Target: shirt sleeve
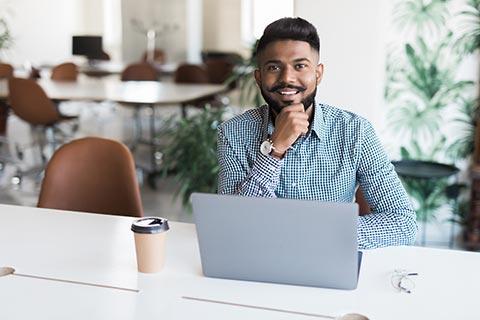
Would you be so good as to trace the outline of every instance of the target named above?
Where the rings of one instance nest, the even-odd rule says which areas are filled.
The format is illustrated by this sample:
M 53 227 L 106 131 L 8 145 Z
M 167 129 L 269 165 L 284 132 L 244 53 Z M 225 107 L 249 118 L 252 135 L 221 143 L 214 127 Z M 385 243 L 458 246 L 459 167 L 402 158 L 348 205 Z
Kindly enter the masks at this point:
M 275 190 L 279 182 L 281 169 L 283 161 L 270 156 L 266 156 L 258 152 L 251 169 L 246 161 L 242 161 L 245 157 L 239 157 L 235 150 L 229 142 L 225 134 L 222 125 L 218 130 L 218 140 L 217 153 L 219 164 L 219 177 L 218 194 L 231 194 L 247 196 L 270 197 L 276 197 Z
M 357 174 L 357 179 L 368 203 L 372 210 L 370 214 L 358 217 L 358 236 L 359 248 L 368 249 L 396 245 L 412 245 L 415 241 L 417 229 L 416 220 L 416 214 L 410 202 L 409 198 L 388 157 L 370 123 L 366 121 L 359 147 L 359 160 Z

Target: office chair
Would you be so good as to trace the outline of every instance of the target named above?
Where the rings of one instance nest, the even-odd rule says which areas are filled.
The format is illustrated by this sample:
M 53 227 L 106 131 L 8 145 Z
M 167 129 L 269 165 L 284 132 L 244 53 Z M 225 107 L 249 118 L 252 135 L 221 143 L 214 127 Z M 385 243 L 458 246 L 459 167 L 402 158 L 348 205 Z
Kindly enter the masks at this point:
M 231 75 L 233 71 L 234 64 L 225 59 L 221 58 L 211 59 L 205 60 L 205 64 L 209 80 L 209 83 L 220 84 L 224 83 Z
M 143 217 L 143 210 L 139 187 L 136 176 L 135 165 L 132 155 L 126 146 L 119 142 L 107 139 L 94 137 L 88 137 L 67 143 L 57 150 L 47 165 L 37 207 L 128 216 Z
M 355 194 L 355 201 L 359 206 L 359 215 L 362 216 L 371 213 L 371 209 L 369 205 L 364 196 L 363 191 L 359 188 L 358 188 Z
M 203 66 L 192 64 L 180 64 L 174 74 L 174 80 L 176 83 L 189 84 L 202 84 L 209 83 L 209 79 L 208 74 L 206 70 Z
M 34 130 L 39 132 L 42 137 L 35 142 L 37 146 L 43 163 L 45 163 L 47 158 L 44 153 L 45 142 L 51 149 L 52 154 L 56 148 L 58 143 L 62 142 L 66 138 L 66 134 L 58 128 L 58 124 L 67 121 L 78 120 L 77 116 L 66 116 L 59 113 L 54 103 L 48 97 L 42 88 L 34 80 L 30 79 L 11 78 L 8 80 L 9 94 L 9 104 L 14 114 L 21 119 L 30 125 Z M 19 181 L 21 181 L 22 172 L 18 172 Z M 43 169 L 43 165 L 39 170 Z
M 156 49 L 154 50 L 153 61 L 148 61 L 148 53 L 149 52 L 145 51 L 142 56 L 141 61 L 146 62 L 152 62 L 161 64 L 165 63 L 166 59 L 166 56 L 164 51 L 160 49 Z
M 148 63 L 134 63 L 136 64 L 131 64 L 126 67 L 123 71 L 121 75 L 121 81 L 158 81 L 158 72 L 153 66 Z
M 7 151 L 8 140 L 6 136 L 6 130 L 9 112 L 9 107 L 5 100 L 2 99 L 0 102 L 0 172 L 5 168 L 5 163 L 11 161 L 11 159 Z M 13 77 L 13 73 L 14 71 L 13 67 L 9 64 L 5 63 L 0 63 L 0 79 L 7 79 Z
M 51 79 L 57 81 L 76 81 L 78 76 L 78 69 L 76 65 L 72 63 L 68 62 L 67 63 L 63 63 L 56 66 L 52 69 L 51 74 Z
M 14 71 L 14 67 L 13 69 L 12 65 L 5 63 L 0 63 L 0 78 L 8 78 L 6 79 L 13 77 Z

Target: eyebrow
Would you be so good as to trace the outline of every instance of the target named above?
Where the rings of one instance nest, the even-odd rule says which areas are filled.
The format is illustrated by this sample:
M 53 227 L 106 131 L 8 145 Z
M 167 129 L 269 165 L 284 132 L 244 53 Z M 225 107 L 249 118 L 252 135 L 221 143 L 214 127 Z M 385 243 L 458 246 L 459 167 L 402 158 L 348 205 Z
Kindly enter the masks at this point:
M 308 58 L 304 57 L 302 58 L 298 58 L 293 60 L 293 62 L 298 63 L 298 62 L 302 62 L 306 61 L 307 62 L 311 62 Z M 282 61 L 278 60 L 272 60 L 274 59 L 266 61 L 263 65 L 266 65 L 271 63 L 276 64 L 282 63 Z

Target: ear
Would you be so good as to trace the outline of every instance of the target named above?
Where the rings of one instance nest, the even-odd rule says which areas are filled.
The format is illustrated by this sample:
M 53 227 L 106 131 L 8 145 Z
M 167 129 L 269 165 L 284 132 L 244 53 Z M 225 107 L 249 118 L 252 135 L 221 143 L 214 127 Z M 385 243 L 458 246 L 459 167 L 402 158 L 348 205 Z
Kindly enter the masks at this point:
M 324 67 L 324 65 L 320 63 L 319 63 L 316 68 L 316 82 L 317 86 L 319 85 L 323 77 Z
M 258 86 L 261 87 L 261 73 L 259 69 L 257 69 L 259 68 L 255 69 L 254 74 L 255 79 Z

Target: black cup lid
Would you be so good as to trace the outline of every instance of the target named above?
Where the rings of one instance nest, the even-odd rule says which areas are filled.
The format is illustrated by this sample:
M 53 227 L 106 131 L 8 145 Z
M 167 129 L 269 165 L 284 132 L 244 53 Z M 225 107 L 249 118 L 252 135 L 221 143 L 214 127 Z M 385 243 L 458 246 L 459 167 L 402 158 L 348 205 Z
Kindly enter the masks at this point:
M 147 217 L 137 220 L 132 223 L 131 230 L 137 233 L 150 234 L 158 233 L 163 232 L 169 230 L 168 220 L 163 218 L 157 217 Z

